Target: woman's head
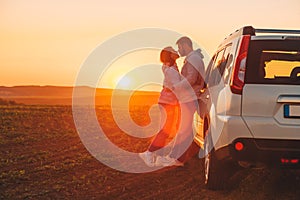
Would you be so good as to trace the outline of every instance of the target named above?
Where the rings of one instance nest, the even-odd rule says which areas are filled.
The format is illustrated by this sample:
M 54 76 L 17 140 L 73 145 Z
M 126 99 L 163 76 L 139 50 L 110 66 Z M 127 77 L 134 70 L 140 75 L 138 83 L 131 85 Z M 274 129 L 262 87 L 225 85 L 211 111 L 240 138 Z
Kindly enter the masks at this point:
M 160 59 L 163 64 L 172 66 L 179 57 L 178 53 L 171 47 L 169 46 L 170 47 L 166 47 L 161 51 L 160 55 Z

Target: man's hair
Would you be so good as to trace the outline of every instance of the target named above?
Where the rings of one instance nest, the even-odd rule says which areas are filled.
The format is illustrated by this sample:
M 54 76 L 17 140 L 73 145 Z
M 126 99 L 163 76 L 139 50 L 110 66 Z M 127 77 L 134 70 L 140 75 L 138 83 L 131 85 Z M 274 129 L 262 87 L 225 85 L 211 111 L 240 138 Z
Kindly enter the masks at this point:
M 176 43 L 177 45 L 180 44 L 186 44 L 190 47 L 193 48 L 193 45 L 191 39 L 188 37 L 184 36 L 180 38 L 179 38 Z

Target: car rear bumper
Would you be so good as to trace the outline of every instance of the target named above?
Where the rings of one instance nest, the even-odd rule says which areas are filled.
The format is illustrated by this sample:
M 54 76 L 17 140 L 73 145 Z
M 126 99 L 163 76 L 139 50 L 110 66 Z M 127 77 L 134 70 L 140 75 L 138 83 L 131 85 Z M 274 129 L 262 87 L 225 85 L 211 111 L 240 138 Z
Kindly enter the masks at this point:
M 243 161 L 255 163 L 264 163 L 268 165 L 277 166 L 283 166 L 300 168 L 300 140 L 289 140 L 267 139 L 239 138 L 235 140 L 229 145 L 221 148 L 216 151 L 218 159 L 223 159 L 228 158 L 232 159 L 236 161 Z M 237 150 L 237 146 L 239 150 Z

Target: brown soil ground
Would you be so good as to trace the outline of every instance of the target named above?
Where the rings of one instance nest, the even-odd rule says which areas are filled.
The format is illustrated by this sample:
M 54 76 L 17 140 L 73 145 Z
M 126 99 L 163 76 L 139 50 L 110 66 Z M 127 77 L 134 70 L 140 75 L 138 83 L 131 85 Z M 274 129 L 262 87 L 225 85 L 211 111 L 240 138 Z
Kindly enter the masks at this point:
M 121 172 L 110 168 L 91 156 L 82 143 L 76 131 L 73 120 L 71 107 L 67 106 L 0 106 L 0 199 L 298 199 L 300 195 L 300 171 L 287 170 L 251 169 L 244 169 L 237 172 L 229 182 L 228 189 L 221 191 L 212 191 L 205 188 L 203 181 L 203 161 L 195 155 L 188 160 L 184 167 L 169 167 L 154 172 L 138 174 Z M 115 130 L 116 128 L 111 118 L 111 113 L 104 107 L 98 120 L 102 124 L 106 124 L 106 130 Z M 147 112 L 142 108 L 133 111 L 133 118 L 141 124 L 148 120 L 141 117 L 141 112 Z M 140 145 L 135 148 L 142 152 L 149 143 L 145 141 L 130 143 Z

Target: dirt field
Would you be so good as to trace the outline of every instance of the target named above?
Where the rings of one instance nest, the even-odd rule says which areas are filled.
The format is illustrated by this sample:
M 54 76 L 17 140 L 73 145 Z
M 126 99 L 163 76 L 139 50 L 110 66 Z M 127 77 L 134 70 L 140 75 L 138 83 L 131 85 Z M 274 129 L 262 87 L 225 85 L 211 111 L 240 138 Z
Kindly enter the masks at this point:
M 155 172 L 140 174 L 134 174 L 117 171 L 106 166 L 90 155 L 81 142 L 75 128 L 72 116 L 72 110 L 70 106 L 28 106 L 11 105 L 9 106 L 0 106 L 0 199 L 134 199 L 300 199 L 300 171 L 287 171 L 260 169 L 242 169 L 231 179 L 227 191 L 212 191 L 205 189 L 201 169 L 202 161 L 195 156 L 190 159 L 184 167 L 168 167 Z M 113 130 L 110 138 L 118 137 L 119 144 L 128 145 L 142 151 L 147 147 L 149 141 L 142 141 L 138 142 L 128 136 L 123 144 L 119 137 L 121 133 L 117 128 L 112 119 L 111 114 L 107 108 L 100 108 L 102 113 L 98 120 L 105 127 L 106 131 Z M 143 108 L 135 108 L 132 113 L 132 117 L 139 123 L 147 123 L 148 117 L 143 113 L 148 112 Z

